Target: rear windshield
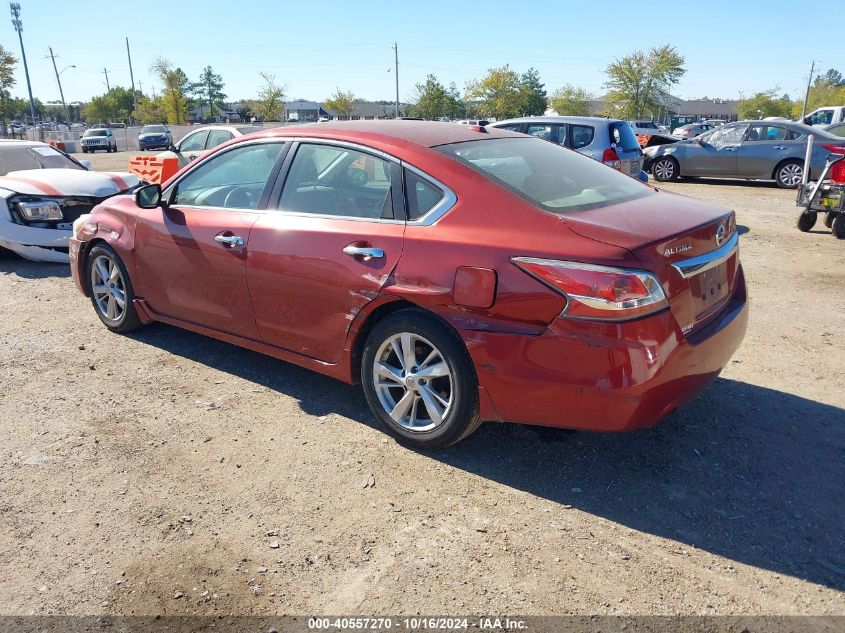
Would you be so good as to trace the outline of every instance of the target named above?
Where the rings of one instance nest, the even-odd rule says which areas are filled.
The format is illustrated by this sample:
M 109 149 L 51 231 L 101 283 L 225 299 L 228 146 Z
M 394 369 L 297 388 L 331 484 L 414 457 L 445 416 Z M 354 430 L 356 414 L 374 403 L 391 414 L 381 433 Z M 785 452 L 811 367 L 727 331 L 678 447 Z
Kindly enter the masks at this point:
M 83 133 L 83 137 L 87 137 L 106 136 L 108 132 L 104 129 L 90 129 L 92 130 L 87 130 Z
M 434 148 L 454 158 L 534 204 L 554 213 L 564 213 L 611 205 L 647 196 L 655 192 L 640 182 L 590 158 L 548 142 L 531 138 L 500 138 L 451 144 Z
M 162 134 L 166 133 L 166 127 L 159 125 L 148 125 L 143 128 L 141 132 L 144 133 L 157 133 Z
M 80 164 L 58 151 L 48 146 L 33 146 L 31 147 L 20 147 L 0 148 L 0 175 L 5 175 L 13 171 L 17 171 L 46 168 L 57 168 L 84 169 Z
M 632 127 L 626 122 L 617 122 L 609 124 L 609 128 L 611 143 L 614 143 L 619 148 L 625 151 L 632 151 L 640 149 L 640 145 L 634 132 Z

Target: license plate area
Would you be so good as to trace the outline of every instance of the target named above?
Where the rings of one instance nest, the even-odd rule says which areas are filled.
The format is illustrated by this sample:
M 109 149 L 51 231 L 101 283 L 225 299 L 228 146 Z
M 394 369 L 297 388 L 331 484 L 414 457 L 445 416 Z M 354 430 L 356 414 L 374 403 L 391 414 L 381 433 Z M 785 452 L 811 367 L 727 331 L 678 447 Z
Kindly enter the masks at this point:
M 706 318 L 719 308 L 729 296 L 728 269 L 728 262 L 723 262 L 722 264 L 692 277 L 689 281 L 694 308 L 695 320 L 699 321 Z

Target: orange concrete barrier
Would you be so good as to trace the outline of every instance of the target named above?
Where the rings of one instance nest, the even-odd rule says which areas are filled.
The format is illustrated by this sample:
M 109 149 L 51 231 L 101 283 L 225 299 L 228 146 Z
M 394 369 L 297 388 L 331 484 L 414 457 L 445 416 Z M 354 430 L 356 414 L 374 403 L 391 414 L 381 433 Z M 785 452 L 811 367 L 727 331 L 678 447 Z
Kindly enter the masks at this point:
M 159 158 L 154 156 L 147 156 L 142 155 L 131 157 L 128 164 L 128 171 L 138 177 L 139 179 L 151 184 L 161 184 L 165 182 L 180 169 L 178 158 L 174 157 Z
M 57 140 L 49 140 L 48 145 L 56 149 L 64 152 L 66 148 L 65 149 L 65 144 L 63 141 Z

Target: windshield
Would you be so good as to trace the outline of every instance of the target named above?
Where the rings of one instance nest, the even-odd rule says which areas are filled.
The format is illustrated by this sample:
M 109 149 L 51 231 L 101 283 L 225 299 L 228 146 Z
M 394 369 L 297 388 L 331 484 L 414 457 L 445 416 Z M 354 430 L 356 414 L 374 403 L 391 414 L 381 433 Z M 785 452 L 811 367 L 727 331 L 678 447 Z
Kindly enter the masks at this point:
M 107 131 L 103 129 L 90 129 L 92 130 L 87 130 L 83 133 L 83 137 L 107 136 Z
M 451 144 L 435 148 L 543 208 L 554 213 L 563 213 L 606 206 L 650 195 L 653 191 L 636 180 L 581 154 L 539 139 L 523 138 L 503 138 Z
M 29 147 L 21 147 L 1 148 L 0 153 L 0 175 L 5 175 L 13 171 L 49 168 L 84 169 L 80 164 L 58 151 L 48 146 L 33 146 Z
M 147 125 L 142 128 L 141 132 L 142 134 L 147 133 L 151 133 L 166 134 L 166 128 L 161 125 Z

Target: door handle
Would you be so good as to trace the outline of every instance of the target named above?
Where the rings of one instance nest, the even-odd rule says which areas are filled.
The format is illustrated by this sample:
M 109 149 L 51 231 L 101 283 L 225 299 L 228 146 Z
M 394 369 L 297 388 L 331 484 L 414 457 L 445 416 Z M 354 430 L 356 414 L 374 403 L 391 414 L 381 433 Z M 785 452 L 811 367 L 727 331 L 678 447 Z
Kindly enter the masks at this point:
M 217 242 L 225 246 L 233 248 L 242 248 L 245 243 L 243 237 L 237 236 L 217 235 L 214 239 Z
M 736 147 L 728 147 L 724 148 L 724 151 L 730 152 L 734 152 L 738 150 L 737 149 Z
M 353 245 L 348 245 L 342 249 L 345 255 L 354 257 L 359 256 L 365 259 L 376 258 L 380 258 L 384 257 L 384 252 L 381 248 L 361 247 Z
M 777 146 L 773 146 L 773 149 L 776 150 L 786 150 L 787 148 L 787 147 L 783 145 L 779 145 Z

